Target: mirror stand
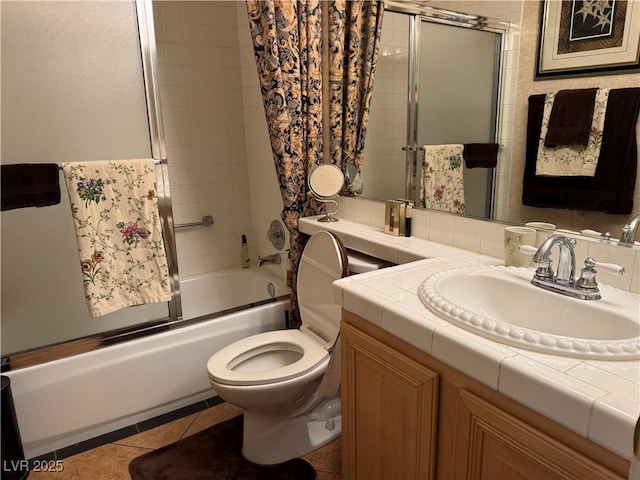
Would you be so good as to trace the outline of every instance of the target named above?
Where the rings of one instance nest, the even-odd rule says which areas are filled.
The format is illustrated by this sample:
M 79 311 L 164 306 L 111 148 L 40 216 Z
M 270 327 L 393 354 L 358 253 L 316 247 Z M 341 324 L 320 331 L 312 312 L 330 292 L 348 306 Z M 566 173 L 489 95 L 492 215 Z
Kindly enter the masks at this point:
M 318 219 L 318 222 L 329 223 L 337 222 L 340 220 L 332 215 L 337 214 L 338 208 L 338 204 L 335 200 L 322 198 L 316 198 L 320 201 L 325 204 L 326 211 L 325 216 Z M 329 203 L 333 203 L 335 206 L 335 210 L 332 212 L 330 212 L 326 205 Z

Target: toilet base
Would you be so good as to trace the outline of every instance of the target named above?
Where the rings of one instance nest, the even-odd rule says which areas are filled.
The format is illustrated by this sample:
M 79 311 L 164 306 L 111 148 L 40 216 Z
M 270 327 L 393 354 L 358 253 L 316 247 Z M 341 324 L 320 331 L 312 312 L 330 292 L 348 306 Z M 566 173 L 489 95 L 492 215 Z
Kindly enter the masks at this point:
M 243 444 L 242 453 L 247 460 L 256 464 L 265 465 L 279 464 L 291 459 L 303 456 L 325 445 L 341 435 L 341 416 L 340 397 L 323 399 L 311 412 L 293 417 L 283 417 L 271 414 L 267 412 L 245 411 L 244 416 Z

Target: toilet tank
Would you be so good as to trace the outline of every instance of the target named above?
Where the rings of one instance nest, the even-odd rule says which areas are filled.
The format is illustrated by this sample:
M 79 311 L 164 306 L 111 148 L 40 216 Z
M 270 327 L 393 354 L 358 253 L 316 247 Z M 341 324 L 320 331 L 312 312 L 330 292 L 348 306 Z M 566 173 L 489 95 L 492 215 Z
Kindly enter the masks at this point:
M 377 270 L 388 267 L 395 265 L 390 262 L 374 257 L 365 254 L 351 249 L 347 249 L 349 274 L 357 274 Z

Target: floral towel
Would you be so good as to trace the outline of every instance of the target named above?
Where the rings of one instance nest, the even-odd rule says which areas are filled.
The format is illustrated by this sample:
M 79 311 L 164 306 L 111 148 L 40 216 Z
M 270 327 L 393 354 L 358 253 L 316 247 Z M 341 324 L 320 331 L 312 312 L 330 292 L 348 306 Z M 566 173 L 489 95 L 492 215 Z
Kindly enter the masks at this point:
M 536 175 L 555 176 L 594 176 L 600 154 L 609 89 L 598 89 L 596 94 L 592 124 L 588 143 L 586 147 L 582 145 L 548 147 L 544 145 L 555 94 L 551 93 L 546 95 L 536 163 Z
M 421 206 L 450 212 L 465 213 L 463 174 L 463 144 L 452 144 L 448 145 L 424 145 L 425 154 L 423 168 L 423 175 L 421 175 L 421 185 L 420 200 Z
M 63 167 L 76 233 L 86 299 L 91 317 L 101 316 L 125 307 L 149 303 L 166 302 L 171 299 L 168 271 L 157 204 L 155 167 L 152 159 L 139 160 L 97 161 L 78 163 L 64 163 Z

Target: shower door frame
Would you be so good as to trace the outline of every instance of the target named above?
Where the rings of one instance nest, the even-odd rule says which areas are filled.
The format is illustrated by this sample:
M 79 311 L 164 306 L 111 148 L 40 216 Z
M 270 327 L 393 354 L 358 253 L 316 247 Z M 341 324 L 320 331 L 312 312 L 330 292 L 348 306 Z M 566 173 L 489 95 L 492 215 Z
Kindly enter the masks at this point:
M 162 223 L 162 230 L 168 266 L 172 299 L 168 302 L 168 316 L 113 330 L 98 333 L 70 340 L 3 355 L 1 367 L 2 372 L 23 368 L 79 354 L 193 323 L 197 320 L 182 321 L 182 313 L 177 253 L 168 173 L 165 138 L 159 88 L 157 51 L 153 15 L 153 7 L 152 0 L 134 0 L 135 4 L 140 45 L 143 79 L 146 101 L 151 151 L 156 167 L 158 208 Z
M 477 15 L 463 13 L 426 5 L 422 2 L 409 0 L 395 1 L 385 1 L 385 10 L 397 13 L 409 15 L 409 69 L 408 76 L 409 82 L 407 104 L 407 131 L 406 144 L 402 149 L 405 153 L 406 158 L 405 177 L 405 198 L 411 200 L 415 205 L 419 205 L 418 174 L 420 157 L 423 153 L 418 144 L 419 86 L 419 54 L 421 22 L 425 22 L 483 31 L 498 34 L 500 38 L 498 54 L 495 63 L 496 67 L 494 72 L 496 95 L 493 110 L 495 114 L 492 127 L 494 141 L 500 138 L 501 116 L 501 108 L 503 92 L 506 38 L 511 23 L 505 21 Z M 490 202 L 487 206 L 486 219 L 492 219 L 495 211 L 498 176 L 494 167 L 489 187 Z

